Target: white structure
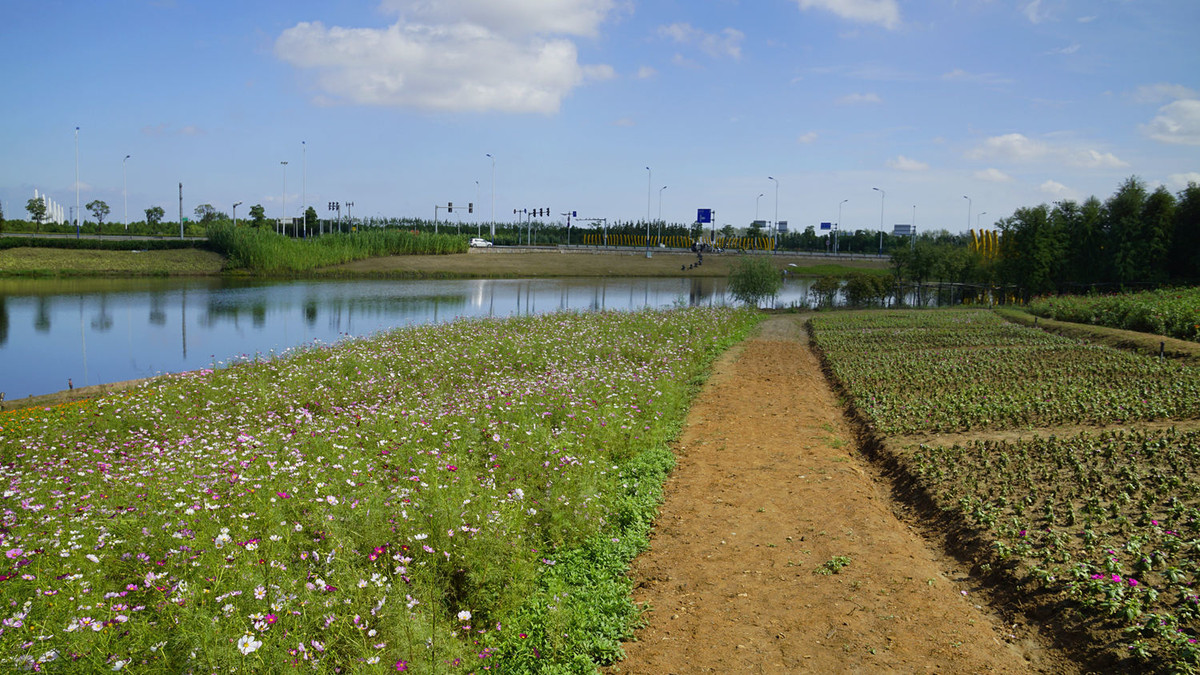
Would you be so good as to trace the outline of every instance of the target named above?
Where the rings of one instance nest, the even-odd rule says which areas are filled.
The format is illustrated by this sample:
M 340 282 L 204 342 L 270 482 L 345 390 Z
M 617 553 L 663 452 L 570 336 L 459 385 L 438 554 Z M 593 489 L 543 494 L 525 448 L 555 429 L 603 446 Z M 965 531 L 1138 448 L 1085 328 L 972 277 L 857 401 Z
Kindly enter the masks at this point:
M 39 195 L 39 191 L 35 188 L 34 193 L 34 199 L 38 199 L 42 201 L 46 208 L 46 222 L 51 222 L 61 224 L 66 223 L 66 215 L 62 206 L 50 199 L 47 195 L 43 193 Z

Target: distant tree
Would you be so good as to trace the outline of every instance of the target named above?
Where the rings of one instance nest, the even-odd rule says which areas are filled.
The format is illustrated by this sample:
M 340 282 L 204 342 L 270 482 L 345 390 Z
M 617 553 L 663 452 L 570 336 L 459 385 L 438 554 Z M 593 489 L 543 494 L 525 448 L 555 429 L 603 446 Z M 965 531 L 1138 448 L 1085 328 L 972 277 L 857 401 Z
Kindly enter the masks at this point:
M 306 210 L 304 216 L 304 224 L 306 228 L 317 226 L 319 217 L 316 210 L 310 205 Z
M 1013 216 L 999 221 L 1000 228 L 1003 232 L 999 261 L 1001 274 L 1007 280 L 1025 288 L 1033 294 L 1053 290 L 1055 280 L 1060 278 L 1059 269 L 1064 258 L 1065 240 L 1061 233 L 1051 222 L 1049 207 L 1044 204 L 1035 207 L 1019 207 Z
M 206 225 L 216 220 L 217 216 L 217 210 L 210 204 L 203 204 L 196 207 L 194 212 L 199 221 L 202 225 Z
M 92 212 L 97 221 L 101 225 L 103 225 L 104 219 L 110 214 L 110 208 L 104 201 L 97 199 L 86 204 L 85 208 Z
M 3 206 L 1 201 L 0 204 L 0 233 L 3 233 L 4 222 Z
M 730 238 L 734 237 L 736 232 L 734 227 L 731 224 L 727 224 L 721 228 L 720 232 L 723 237 Z
M 1138 249 L 1142 247 L 1139 239 L 1145 235 L 1142 215 L 1146 205 L 1147 195 L 1145 184 L 1135 176 L 1126 180 L 1104 205 L 1104 219 L 1108 236 L 1112 248 L 1110 258 L 1115 282 L 1139 281 L 1142 273 L 1140 256 Z
M 160 223 L 165 216 L 165 212 L 163 208 L 159 206 L 153 206 L 145 210 L 146 224 L 152 228 Z
M 250 207 L 250 216 L 252 226 L 259 228 L 264 227 L 266 224 L 265 208 L 261 204 L 257 204 Z
M 734 298 L 748 305 L 756 307 L 761 300 L 775 297 L 782 285 L 782 276 L 767 256 L 743 256 L 738 259 L 730 273 L 728 281 L 728 289 Z
M 1172 241 L 1168 261 L 1169 272 L 1173 279 L 1192 281 L 1200 280 L 1200 185 L 1193 182 L 1178 194 L 1178 201 L 1174 212 Z
M 35 231 L 40 233 L 40 223 L 45 219 L 47 210 L 44 201 L 39 198 L 30 198 L 27 202 L 26 209 L 29 213 L 31 218 L 35 223 Z
M 747 229 L 746 236 L 751 238 L 761 236 L 763 230 L 760 221 L 753 221 L 751 225 Z

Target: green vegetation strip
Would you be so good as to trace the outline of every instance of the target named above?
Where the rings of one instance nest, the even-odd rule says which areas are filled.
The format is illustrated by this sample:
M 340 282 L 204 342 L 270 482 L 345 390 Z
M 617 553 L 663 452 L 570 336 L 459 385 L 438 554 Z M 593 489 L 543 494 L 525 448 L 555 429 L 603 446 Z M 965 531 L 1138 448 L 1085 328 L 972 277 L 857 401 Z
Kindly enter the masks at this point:
M 0 414 L 0 458 L 5 485 L 0 598 L 5 607 L 0 642 L 5 668 L 94 672 L 128 667 L 139 672 L 283 672 L 297 667 L 318 672 L 588 672 L 616 658 L 637 617 L 624 570 L 643 546 L 673 457 L 668 447 L 711 360 L 754 327 L 757 315 L 723 308 L 635 313 L 569 314 L 428 326 L 160 380 L 136 390 L 87 402 Z
M 818 349 L 859 415 L 889 450 L 887 455 L 943 513 L 955 513 L 989 550 L 970 551 L 986 570 L 1003 571 L 1021 596 L 1055 608 L 1057 621 L 1095 636 L 1086 648 L 1110 665 L 1166 672 L 1194 672 L 1200 665 L 1200 599 L 1194 586 L 1200 565 L 1200 434 L 1174 430 L 1088 432 L 1065 438 L 1039 438 L 1032 430 L 1052 425 L 1194 420 L 1200 413 L 1200 371 L 1176 363 L 1082 343 L 1002 321 L 987 311 L 958 310 L 942 312 L 857 313 L 814 319 L 811 326 Z M 886 443 L 887 437 L 969 430 L 985 433 L 1016 427 L 1033 438 L 908 446 Z
M 1098 325 L 1200 342 L 1200 288 L 1160 289 L 1136 293 L 1090 296 L 1061 296 L 1038 298 L 1029 303 L 1028 310 L 1032 314 L 1062 321 Z
M 1175 362 L 1150 358 L 1049 334 L 1007 322 L 988 310 L 917 311 L 816 317 L 812 323 L 818 346 L 825 354 L 834 375 L 854 398 L 854 404 L 879 433 L 889 436 L 988 429 L 1032 428 L 1066 424 L 1106 424 L 1200 416 L 1200 371 Z
M 295 239 L 260 229 L 219 224 L 208 227 L 209 247 L 226 257 L 231 268 L 259 274 L 291 274 L 378 256 L 466 253 L 467 249 L 467 238 L 454 235 L 422 233 L 393 229 L 366 230 L 354 233 L 333 233 L 310 239 Z

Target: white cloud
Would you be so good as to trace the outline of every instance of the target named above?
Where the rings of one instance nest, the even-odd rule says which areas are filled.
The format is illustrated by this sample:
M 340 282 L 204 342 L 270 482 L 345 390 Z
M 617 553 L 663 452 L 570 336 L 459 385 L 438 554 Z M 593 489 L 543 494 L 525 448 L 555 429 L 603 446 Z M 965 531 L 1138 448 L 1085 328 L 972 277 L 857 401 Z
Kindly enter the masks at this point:
M 798 135 L 797 142 L 800 144 L 809 144 L 813 142 L 817 139 L 818 135 L 815 131 L 810 131 L 799 136 Z
M 1031 163 L 1044 162 L 1075 167 L 1092 169 L 1125 167 L 1130 166 L 1111 153 L 1061 144 L 1055 144 L 1029 138 L 1018 132 L 987 138 L 983 144 L 967 152 L 966 156 L 971 159 L 995 159 L 1017 163 Z
M 1013 180 L 1011 176 L 995 168 L 988 168 L 988 169 L 977 171 L 973 174 L 976 179 L 991 182 L 1010 182 Z
M 1157 83 L 1153 84 L 1140 86 L 1128 96 L 1136 103 L 1152 104 L 1170 100 L 1193 99 L 1200 98 L 1197 91 L 1182 85 L 1166 83 Z
M 1064 47 L 1052 50 L 1046 53 L 1053 55 L 1068 55 L 1076 53 L 1082 46 L 1078 43 L 1072 43 L 1071 45 Z
M 975 159 L 997 158 L 1017 162 L 1024 162 L 1037 161 L 1049 154 L 1049 145 L 1031 139 L 1019 133 L 1011 133 L 986 139 L 981 147 L 976 148 L 968 153 L 968 157 Z
M 1029 21 L 1035 24 L 1042 22 L 1049 16 L 1049 12 L 1040 8 L 1041 0 L 1032 0 L 1023 7 L 1021 11 L 1025 14 Z
M 648 66 L 641 66 L 638 70 L 636 76 L 639 79 L 646 79 L 654 77 L 658 72 L 652 67 Z
M 609 66 L 580 66 L 574 42 L 564 39 L 548 39 L 536 36 L 513 37 L 473 23 L 433 24 L 408 23 L 401 21 L 385 29 L 326 27 L 319 22 L 301 23 L 284 31 L 275 42 L 275 53 L 281 60 L 314 73 L 319 102 L 413 107 L 422 109 L 554 113 L 559 109 L 563 98 L 589 78 L 605 79 L 613 75 Z M 564 26 L 563 31 L 586 33 L 584 22 L 577 18 L 568 23 L 549 21 L 542 26 Z M 480 11 L 481 4 L 472 0 L 444 3 Z M 580 6 L 599 6 L 607 3 L 577 1 L 569 4 Z M 493 23 L 508 31 L 508 25 L 483 11 Z M 390 3 L 412 5 L 425 10 L 424 3 Z M 516 3 L 514 11 L 525 9 L 525 4 Z M 443 4 L 428 8 L 434 15 Z M 547 0 L 559 4 L 566 0 Z
M 493 0 L 382 0 L 380 9 L 405 17 L 409 17 L 417 23 L 450 25 L 464 23 L 484 28 L 491 32 L 507 36 L 554 35 L 595 36 L 601 23 L 616 6 L 615 0 L 506 0 L 500 3 Z
M 1052 180 L 1047 180 L 1038 187 L 1040 191 L 1049 195 L 1059 197 L 1068 196 L 1074 192 L 1071 189 L 1059 182 Z
M 942 75 L 941 78 L 947 81 L 956 81 L 976 83 L 990 85 L 1004 85 L 1013 83 L 1013 79 L 992 73 L 972 73 L 959 69 L 955 69 Z
M 729 57 L 736 60 L 741 58 L 741 43 L 745 36 L 741 31 L 731 28 L 724 28 L 720 34 L 713 34 L 693 27 L 687 23 L 676 23 L 668 26 L 661 26 L 658 30 L 658 34 L 681 44 L 693 44 L 699 46 L 704 52 L 713 57 Z
M 1187 145 L 1200 145 L 1200 100 L 1178 100 L 1161 107 L 1158 115 L 1148 124 L 1141 127 L 1142 131 L 1152 138 L 1165 143 Z
M 206 131 L 203 129 L 194 125 L 189 125 L 180 129 L 179 134 L 186 136 L 198 136 L 205 135 Z
M 631 118 L 627 117 L 622 117 L 613 122 L 613 126 L 624 127 L 632 127 L 636 125 L 635 121 Z
M 900 155 L 895 158 L 887 161 L 887 166 L 894 169 L 904 171 L 920 171 L 928 169 L 929 165 L 925 163 Z
M 1176 190 L 1181 190 L 1187 187 L 1191 183 L 1200 184 L 1200 172 L 1187 172 L 1183 173 L 1172 174 L 1168 176 L 1168 184 L 1171 189 Z
M 1096 20 L 1098 16 L 1092 15 L 1087 16 L 1078 17 L 1077 22 L 1082 23 L 1090 23 Z
M 1128 163 L 1121 160 L 1111 153 L 1102 153 L 1091 149 L 1085 150 L 1068 151 L 1065 156 L 1066 162 L 1071 165 L 1082 168 L 1116 168 L 1129 167 Z
M 881 25 L 886 28 L 891 29 L 897 28 L 900 23 L 900 13 L 898 4 L 896 0 L 797 0 L 801 10 L 817 9 L 827 11 L 847 20 Z
M 877 104 L 882 103 L 881 97 L 874 93 L 854 93 L 836 99 L 836 103 L 842 105 L 865 104 Z

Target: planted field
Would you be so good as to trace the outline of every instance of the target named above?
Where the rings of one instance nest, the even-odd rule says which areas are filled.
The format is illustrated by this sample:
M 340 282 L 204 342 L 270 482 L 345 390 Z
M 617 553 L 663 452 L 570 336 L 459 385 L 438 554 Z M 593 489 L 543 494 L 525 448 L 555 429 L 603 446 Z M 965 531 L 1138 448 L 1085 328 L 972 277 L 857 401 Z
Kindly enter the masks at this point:
M 635 615 L 623 571 L 641 547 L 672 455 L 665 446 L 679 425 L 692 389 L 710 360 L 757 321 L 747 312 L 702 309 L 629 314 L 574 314 L 429 326 L 163 380 L 133 392 L 60 408 L 0 415 L 3 502 L 0 650 L 5 666 L 66 672 L 131 669 L 141 672 L 276 672 L 298 666 L 317 672 L 546 672 L 585 672 L 615 657 Z
M 1155 671 L 1190 672 L 1200 667 L 1200 600 L 1195 589 L 1200 563 L 1200 433 L 1172 428 L 1171 423 L 1195 430 L 1200 411 L 1200 371 L 1170 362 L 1084 344 L 1006 323 L 985 310 L 846 315 L 812 320 L 812 331 L 828 365 L 860 415 L 895 461 L 942 510 L 957 513 L 987 549 L 969 552 L 1047 604 L 1065 602 L 1072 612 L 1057 619 L 1095 639 L 1084 651 L 1101 652 L 1106 663 Z M 954 432 L 956 442 L 939 442 L 938 434 Z M 1106 431 L 1085 427 L 1106 424 Z M 904 438 L 920 435 L 925 443 Z
M 1135 293 L 1094 296 L 1061 296 L 1036 299 L 1027 308 L 1033 314 L 1062 321 L 1091 324 L 1142 332 L 1200 342 L 1200 288 L 1166 289 Z

